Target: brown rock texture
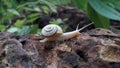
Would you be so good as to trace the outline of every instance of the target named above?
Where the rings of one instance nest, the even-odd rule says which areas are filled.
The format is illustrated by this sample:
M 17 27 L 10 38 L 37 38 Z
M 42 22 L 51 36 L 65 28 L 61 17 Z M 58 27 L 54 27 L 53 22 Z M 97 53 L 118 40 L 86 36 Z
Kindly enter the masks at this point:
M 34 35 L 15 35 L 10 33 L 4 32 L 0 32 L 0 68 L 120 68 L 120 46 L 120 35 L 114 33 L 109 30 L 99 28 L 90 31 L 87 33 L 81 33 L 78 37 L 70 39 L 71 40 L 61 41 L 57 41 L 41 43 L 39 41 L 44 38 L 42 36 Z M 107 60 L 105 59 L 103 58 L 107 58 Z

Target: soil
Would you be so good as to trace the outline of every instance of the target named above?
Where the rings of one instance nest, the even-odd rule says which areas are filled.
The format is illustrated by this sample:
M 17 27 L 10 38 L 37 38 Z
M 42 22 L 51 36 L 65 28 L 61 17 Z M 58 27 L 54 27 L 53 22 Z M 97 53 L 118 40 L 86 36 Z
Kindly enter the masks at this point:
M 28 35 L 17 35 L 6 32 L 0 32 L 0 68 L 120 68 L 120 22 L 118 21 L 111 20 L 111 30 L 104 29 L 100 28 L 96 28 L 92 25 L 81 31 L 82 33 L 78 36 L 74 38 L 68 40 L 62 41 L 57 41 L 41 43 L 40 40 L 44 37 L 33 34 L 35 35 L 26 34 Z M 62 23 L 60 24 L 67 27 L 67 31 L 71 31 L 76 29 L 76 24 L 77 26 L 80 22 L 80 28 L 90 23 L 90 21 L 87 17 L 85 12 L 81 10 L 80 11 L 76 10 L 76 8 L 60 7 L 57 14 L 55 13 L 50 13 L 49 15 L 45 15 L 41 18 L 36 20 L 34 23 L 35 24 L 39 24 L 40 29 L 41 28 L 45 25 L 53 18 L 59 19 L 58 18 L 62 19 Z M 68 20 L 66 21 L 63 19 L 67 18 Z

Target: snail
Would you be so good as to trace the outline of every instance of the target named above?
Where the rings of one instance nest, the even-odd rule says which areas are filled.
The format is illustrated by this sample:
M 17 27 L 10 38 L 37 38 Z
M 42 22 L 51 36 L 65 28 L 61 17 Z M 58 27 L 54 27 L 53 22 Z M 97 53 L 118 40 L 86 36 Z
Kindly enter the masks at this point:
M 41 32 L 42 36 L 46 37 L 42 40 L 39 41 L 41 42 L 54 41 L 62 41 L 70 39 L 75 37 L 79 35 L 80 34 L 79 30 L 80 31 L 85 28 L 92 24 L 92 23 L 89 24 L 79 29 L 78 28 L 79 25 L 78 24 L 76 30 L 69 32 L 63 33 L 63 31 L 61 27 L 57 25 L 53 24 L 46 25 L 46 26 L 42 28 Z

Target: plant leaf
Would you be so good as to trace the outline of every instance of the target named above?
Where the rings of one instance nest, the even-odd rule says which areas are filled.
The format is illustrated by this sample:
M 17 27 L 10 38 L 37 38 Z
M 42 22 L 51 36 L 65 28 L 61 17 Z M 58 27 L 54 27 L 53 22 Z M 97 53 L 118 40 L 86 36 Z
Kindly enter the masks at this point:
M 49 1 L 45 0 L 40 0 L 41 2 L 42 3 L 48 6 L 53 12 L 57 12 L 56 8 L 57 8 L 54 3 L 50 3 Z
M 44 9 L 44 11 L 47 15 L 49 12 L 50 11 L 48 6 L 43 6 L 40 8 Z
M 89 3 L 94 10 L 103 16 L 107 17 L 108 18 L 116 20 L 120 20 L 120 13 L 116 11 L 116 10 L 109 6 L 105 4 L 100 0 L 88 0 Z
M 20 34 L 21 35 L 30 33 L 30 29 L 31 31 L 30 26 L 23 26 L 18 32 L 17 30 L 17 34 Z
M 21 28 L 24 24 L 25 20 L 17 20 L 14 25 L 19 28 Z
M 5 27 L 4 25 L 0 25 L 0 31 L 6 28 Z
M 32 34 L 37 33 L 38 26 L 36 25 L 33 25 L 29 26 L 23 26 L 22 29 L 21 29 L 16 33 L 21 35 L 26 34 L 30 34 L 28 33 Z
M 25 21 L 28 23 L 33 23 L 36 19 L 40 18 L 40 14 L 39 13 L 36 13 L 28 15 L 28 19 Z
M 106 4 L 107 4 L 112 7 L 118 9 L 120 9 L 120 0 L 100 0 L 103 2 Z
M 34 11 L 40 12 L 41 11 L 39 7 L 35 6 L 37 7 L 34 7 Z
M 20 15 L 18 11 L 14 9 L 8 9 L 8 13 L 9 12 L 15 15 L 19 16 Z
M 87 2 L 87 0 L 72 0 L 76 5 L 79 9 L 81 9 L 86 10 Z
M 18 31 L 20 29 L 16 27 L 12 27 L 8 29 L 7 32 L 9 32 L 13 33 Z
M 93 22 L 95 26 L 96 27 L 105 28 L 109 28 L 110 24 L 109 23 L 109 19 L 103 16 L 102 16 L 99 14 L 88 4 L 87 8 L 87 12 L 88 16 L 89 17 L 92 22 L 93 20 Z
M 38 13 L 34 13 L 29 15 L 28 14 L 28 18 L 40 17 L 39 16 L 41 15 Z

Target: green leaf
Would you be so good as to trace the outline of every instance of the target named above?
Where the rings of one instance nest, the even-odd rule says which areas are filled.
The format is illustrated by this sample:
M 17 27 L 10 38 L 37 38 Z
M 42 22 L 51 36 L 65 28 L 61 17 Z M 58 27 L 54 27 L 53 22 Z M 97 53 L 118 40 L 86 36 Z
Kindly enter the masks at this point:
M 120 1 L 115 3 L 114 4 L 115 8 L 119 9 L 120 11 Z
M 67 4 L 71 3 L 71 0 L 58 0 L 62 3 L 60 4 Z
M 21 28 L 24 24 L 25 20 L 17 20 L 14 25 L 19 28 Z
M 31 33 L 32 34 L 37 33 L 38 26 L 36 25 L 32 25 L 30 26 L 23 26 L 23 28 L 18 31 L 17 34 L 23 35 L 24 34 L 30 34 Z
M 71 0 L 47 0 L 51 2 L 52 1 L 54 3 L 61 4 L 62 5 L 71 3 Z
M 1 32 L 4 28 L 5 30 L 5 25 L 0 25 L 0 30 Z
M 37 34 L 40 35 L 41 35 L 41 29 L 37 29 Z
M 7 32 L 15 33 L 16 32 L 20 29 L 16 27 L 12 27 L 8 29 Z
M 120 9 L 120 0 L 103 0 L 101 1 L 108 5 L 114 8 L 119 9 Z
M 23 9 L 27 11 L 33 11 L 33 9 L 29 7 L 24 7 L 20 9 L 23 10 Z
M 28 19 L 27 18 L 26 23 L 32 23 L 37 19 L 40 17 L 33 17 L 35 18 Z
M 66 4 L 70 4 L 71 2 L 71 0 L 47 0 L 50 2 L 60 4 L 62 5 Z
M 89 4 L 91 5 L 94 10 L 103 16 L 107 17 L 108 18 L 116 20 L 120 20 L 120 13 L 116 11 L 116 10 L 109 6 L 105 4 L 100 0 L 88 0 Z
M 92 22 L 93 20 L 93 22 L 96 27 L 105 28 L 110 28 L 109 19 L 103 16 L 102 16 L 99 14 L 88 4 L 87 8 L 87 12 L 88 16 L 89 17 Z
M 87 2 L 87 0 L 72 0 L 76 5 L 79 9 L 81 9 L 86 10 Z
M 48 14 L 50 10 L 49 9 L 47 6 L 42 6 L 42 9 L 44 9 L 44 11 L 47 15 Z
M 33 25 L 32 24 L 30 33 L 32 34 L 36 34 L 38 29 L 38 25 Z
M 39 7 L 35 6 L 34 9 L 34 11 L 40 12 L 41 11 Z
M 61 19 L 56 19 L 58 20 L 53 19 L 53 20 L 49 22 L 52 24 L 60 25 L 61 21 Z
M 120 0 L 119 1 L 109 2 L 108 0 L 109 5 L 110 4 L 114 6 L 112 7 L 120 10 Z
M 32 18 L 40 16 L 40 14 L 38 13 L 34 13 L 29 15 L 28 14 L 28 18 Z
M 17 34 L 20 34 L 21 35 L 30 33 L 30 29 L 31 31 L 30 26 L 23 26 L 22 29 L 21 28 L 18 32 L 17 30 Z
M 14 9 L 8 9 L 7 11 L 15 15 L 19 16 L 20 15 L 18 11 Z
M 33 23 L 36 19 L 40 18 L 40 14 L 39 13 L 36 13 L 28 15 L 28 19 L 25 21 L 28 23 Z
M 57 12 L 56 8 L 57 8 L 55 4 L 53 3 L 51 3 L 45 0 L 40 0 L 42 5 L 42 3 L 48 6 L 53 12 Z

